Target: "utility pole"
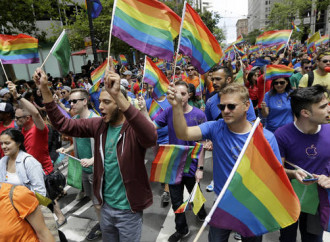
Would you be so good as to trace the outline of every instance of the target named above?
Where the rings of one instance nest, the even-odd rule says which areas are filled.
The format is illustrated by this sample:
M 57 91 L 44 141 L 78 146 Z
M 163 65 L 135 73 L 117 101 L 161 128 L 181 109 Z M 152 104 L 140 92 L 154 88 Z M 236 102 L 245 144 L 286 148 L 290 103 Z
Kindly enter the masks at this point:
M 316 0 L 312 0 L 311 16 L 311 34 L 313 35 L 315 33 L 316 17 Z
M 87 9 L 89 24 L 90 34 L 92 45 L 93 54 L 94 58 L 94 62 L 96 63 L 98 61 L 96 49 L 95 45 L 94 34 L 93 23 L 91 14 L 92 8 L 92 2 L 90 0 L 86 0 L 87 5 Z

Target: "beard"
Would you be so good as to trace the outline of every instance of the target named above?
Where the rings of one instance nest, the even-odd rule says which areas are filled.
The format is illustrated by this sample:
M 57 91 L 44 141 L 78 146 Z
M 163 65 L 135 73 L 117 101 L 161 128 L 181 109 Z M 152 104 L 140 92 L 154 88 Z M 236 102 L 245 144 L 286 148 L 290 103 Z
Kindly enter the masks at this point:
M 112 124 L 116 123 L 119 119 L 121 114 L 119 109 L 117 106 L 116 108 L 112 113 L 110 118 L 109 123 Z

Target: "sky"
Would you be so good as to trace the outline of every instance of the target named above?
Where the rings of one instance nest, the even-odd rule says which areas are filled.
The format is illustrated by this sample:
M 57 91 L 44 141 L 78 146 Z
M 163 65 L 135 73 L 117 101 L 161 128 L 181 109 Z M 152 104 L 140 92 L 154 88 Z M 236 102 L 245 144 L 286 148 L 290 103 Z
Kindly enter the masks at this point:
M 218 24 L 221 29 L 224 29 L 224 24 L 226 27 L 226 43 L 228 44 L 236 40 L 237 39 L 236 32 L 236 24 L 237 20 L 242 18 L 246 18 L 248 13 L 248 0 L 205 0 L 203 1 L 208 1 L 212 7 L 210 9 L 211 11 L 218 12 L 222 18 Z

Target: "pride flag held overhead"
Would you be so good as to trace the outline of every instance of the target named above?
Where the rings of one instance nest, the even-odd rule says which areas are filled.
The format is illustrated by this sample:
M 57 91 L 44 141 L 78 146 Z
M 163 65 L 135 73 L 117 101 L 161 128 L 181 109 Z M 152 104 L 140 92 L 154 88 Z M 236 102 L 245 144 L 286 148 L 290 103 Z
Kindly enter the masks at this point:
M 307 41 L 307 53 L 310 54 L 311 54 L 316 51 L 316 47 L 317 41 L 321 39 L 321 36 L 319 32 L 317 32 L 311 36 Z
M 292 29 L 297 30 L 295 31 L 300 32 L 300 29 L 295 25 L 293 21 L 292 21 L 291 25 Z
M 159 114 L 163 112 L 163 110 L 159 104 L 153 99 L 149 109 L 149 112 L 148 112 L 151 119 L 152 120 L 156 119 L 156 118 Z
M 285 65 L 268 65 L 266 66 L 266 70 L 265 79 L 268 80 L 274 80 L 280 78 L 288 78 L 294 73 L 294 69 L 291 68 Z
M 292 30 L 272 30 L 274 31 L 269 31 L 265 32 L 258 36 L 256 40 L 256 44 L 260 44 L 265 47 L 269 47 L 281 44 L 286 44 L 288 43 L 292 33 Z
M 182 53 L 187 56 L 191 57 L 191 62 L 197 69 L 200 74 L 203 74 L 210 70 L 211 68 L 219 62 L 223 54 L 221 47 L 216 39 L 210 31 L 205 25 L 196 11 L 187 3 L 185 3 L 185 8 L 183 24 L 181 34 L 181 39 L 179 48 Z
M 126 66 L 128 65 L 128 63 L 125 55 L 121 54 L 119 56 L 121 63 L 121 65 Z
M 300 213 L 300 205 L 299 200 L 294 191 L 283 167 L 274 154 L 270 145 L 264 136 L 262 126 L 258 118 L 240 155 L 241 159 L 239 158 L 233 169 L 223 190 L 219 195 L 214 207 L 211 211 L 209 216 L 211 216 L 210 225 L 225 229 L 233 230 L 245 237 L 257 236 L 286 227 L 294 223 L 298 220 Z
M 112 34 L 143 53 L 170 61 L 172 61 L 174 52 L 174 46 L 173 41 L 178 35 L 180 31 L 181 18 L 172 10 L 163 3 L 155 0 L 117 0 L 116 5 L 114 8 L 115 13 L 114 14 L 113 27 Z
M 103 82 L 104 77 L 106 68 L 107 66 L 107 58 L 104 62 L 91 73 L 91 79 L 93 83 L 94 84 L 99 81 Z
M 244 39 L 242 35 L 238 36 L 237 40 L 232 44 L 239 45 L 241 44 L 244 43 Z
M 15 35 L 17 36 L 0 34 L 0 58 L 3 64 L 24 64 L 39 63 L 38 44 L 38 39 L 32 37 L 28 35 L 23 34 Z
M 169 82 L 166 76 L 165 75 L 156 65 L 150 58 L 146 56 L 144 77 L 143 81 L 153 86 L 154 88 L 152 95 L 155 99 L 157 99 L 164 95 L 167 91 L 168 90 Z

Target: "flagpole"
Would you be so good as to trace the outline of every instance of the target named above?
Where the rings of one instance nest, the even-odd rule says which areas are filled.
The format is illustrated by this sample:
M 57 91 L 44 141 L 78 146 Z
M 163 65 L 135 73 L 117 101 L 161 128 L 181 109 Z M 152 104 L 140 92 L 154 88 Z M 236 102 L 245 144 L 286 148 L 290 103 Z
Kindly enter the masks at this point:
M 108 50 L 108 54 L 107 69 L 109 68 L 110 64 L 110 57 L 111 41 L 113 27 L 113 23 L 116 9 L 117 0 L 114 0 L 112 15 L 111 23 L 110 26 L 109 39 Z
M 0 58 L 0 62 L 4 73 L 7 81 L 8 83 L 9 80 L 4 67 L 1 59 Z
M 181 39 L 182 30 L 185 14 L 186 10 L 186 6 L 187 2 L 186 0 L 184 2 L 184 4 L 182 12 L 182 16 L 181 20 L 179 36 L 177 50 L 175 54 L 174 65 L 173 73 L 172 78 L 172 79 L 174 83 L 175 72 L 176 68 L 177 56 L 179 52 L 179 50 Z
M 65 33 L 65 29 L 64 28 L 62 32 L 54 44 L 47 56 L 40 67 L 42 69 L 44 65 L 48 59 L 50 55 L 51 53 L 52 55 L 52 53 L 57 46 L 60 41 Z
M 141 87 L 142 91 L 142 95 L 143 93 L 143 88 L 145 73 L 147 59 L 147 55 L 145 55 L 144 66 L 143 72 L 142 83 L 142 89 Z
M 287 47 L 291 37 L 293 31 L 292 29 L 290 35 L 286 44 L 286 46 L 284 50 L 283 54 L 285 54 Z
M 254 133 L 260 122 L 260 118 L 257 118 L 253 126 L 245 143 L 241 151 L 233 168 L 226 182 L 223 187 L 214 204 L 211 210 L 205 219 L 205 220 L 194 240 L 194 242 L 197 242 L 202 233 L 206 226 L 210 221 L 213 214 L 218 205 L 225 193 L 235 173 L 250 142 Z
M 80 162 L 81 162 L 81 160 L 75 157 L 63 152 L 58 152 L 65 155 Z

